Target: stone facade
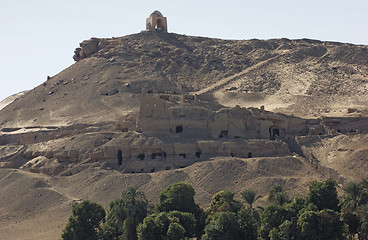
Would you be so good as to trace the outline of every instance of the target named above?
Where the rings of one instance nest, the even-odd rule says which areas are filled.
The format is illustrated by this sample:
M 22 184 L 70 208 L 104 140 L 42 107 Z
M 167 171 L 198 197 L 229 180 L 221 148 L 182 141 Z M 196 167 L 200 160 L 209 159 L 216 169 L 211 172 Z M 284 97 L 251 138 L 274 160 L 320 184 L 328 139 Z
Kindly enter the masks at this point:
M 156 10 L 146 19 L 146 30 L 159 30 L 167 32 L 168 31 L 167 22 L 167 18 L 162 16 L 161 12 L 160 12 Z
M 233 108 L 226 108 L 213 104 L 198 100 L 196 96 L 173 96 L 161 95 L 157 97 L 148 97 L 141 100 L 140 111 L 138 122 L 138 127 L 145 135 L 175 135 L 208 138 L 214 139 L 225 138 L 260 139 L 268 139 L 272 140 L 279 139 L 286 139 L 292 136 L 299 135 L 306 135 L 308 132 L 308 126 L 305 119 L 298 118 L 266 111 L 264 109 L 235 107 Z

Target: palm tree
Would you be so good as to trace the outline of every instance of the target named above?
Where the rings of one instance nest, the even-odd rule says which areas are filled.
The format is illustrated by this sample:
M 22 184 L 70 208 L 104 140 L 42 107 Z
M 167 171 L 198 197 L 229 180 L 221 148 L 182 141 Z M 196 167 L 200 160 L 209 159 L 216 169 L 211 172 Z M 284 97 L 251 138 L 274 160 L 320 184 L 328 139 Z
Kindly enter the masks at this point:
M 255 219 L 259 222 L 260 222 L 260 215 L 259 211 L 260 211 L 264 210 L 260 207 L 256 207 L 258 208 L 254 210 L 253 205 L 259 198 L 263 197 L 259 195 L 257 197 L 257 190 L 247 189 L 240 193 L 240 194 L 243 200 L 248 204 L 248 208 L 251 213 Z
M 217 212 L 224 212 L 228 211 L 233 212 L 238 212 L 241 208 L 241 204 L 238 200 L 234 199 L 235 195 L 235 193 L 230 190 L 222 190 L 214 195 L 211 202 L 210 208 L 210 212 L 214 213 Z
M 261 195 L 257 196 L 257 190 L 247 189 L 240 193 L 240 194 L 242 198 L 248 205 L 250 209 L 253 209 L 253 205 L 258 199 L 262 197 Z
M 268 200 L 271 202 L 281 205 L 289 201 L 288 197 L 282 188 L 281 185 L 277 184 L 275 184 L 271 189 L 268 196 Z
M 136 187 L 129 187 L 126 191 L 122 192 L 121 197 L 124 201 L 126 206 L 130 204 L 135 205 L 137 201 L 141 200 L 146 201 L 146 198 L 144 192 L 140 191 L 136 191 L 139 189 Z
M 222 200 L 222 207 L 223 211 L 233 211 L 233 207 L 232 207 L 234 199 L 235 193 L 230 190 L 226 190 L 221 194 Z
M 360 184 L 362 188 L 368 188 L 368 177 L 366 177 L 366 178 L 362 180 Z
M 354 212 L 358 206 L 359 206 L 361 193 L 362 193 L 359 183 L 354 182 L 350 182 L 344 186 L 343 189 L 345 193 L 344 202 L 344 207 L 347 208 L 351 208 Z
M 358 234 L 359 235 L 359 239 L 368 239 L 368 204 L 364 204 L 366 205 L 359 206 L 357 209 L 357 213 L 360 219 L 361 223 L 360 230 Z
M 107 219 L 109 225 L 115 229 L 117 235 L 123 235 L 125 239 L 132 240 L 136 240 L 137 236 L 136 229 L 138 224 L 142 222 L 147 215 L 148 200 L 146 198 L 143 192 L 137 191 L 137 187 L 130 187 L 122 193 L 121 198 L 117 199 L 110 203 L 110 211 Z

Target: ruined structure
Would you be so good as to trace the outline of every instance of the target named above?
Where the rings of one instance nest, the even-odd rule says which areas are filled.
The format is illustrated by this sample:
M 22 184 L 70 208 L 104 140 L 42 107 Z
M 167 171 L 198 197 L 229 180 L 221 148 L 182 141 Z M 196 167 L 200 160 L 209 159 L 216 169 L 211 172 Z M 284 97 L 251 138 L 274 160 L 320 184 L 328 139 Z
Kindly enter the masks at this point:
M 40 171 L 50 174 L 55 174 L 65 171 L 72 164 L 78 164 L 82 162 L 98 162 L 107 168 L 118 169 L 128 173 L 145 172 L 151 172 L 185 167 L 199 161 L 205 161 L 217 156 L 228 157 L 239 157 L 243 158 L 288 156 L 295 152 L 306 157 L 313 166 L 318 165 L 312 156 L 308 156 L 301 146 L 308 140 L 307 136 L 323 137 L 347 133 L 351 134 L 368 131 L 368 119 L 356 118 L 335 118 L 305 119 L 267 111 L 263 108 L 225 107 L 212 100 L 210 96 L 199 95 L 149 94 L 142 97 L 139 112 L 119 123 L 108 123 L 92 125 L 74 125 L 58 127 L 4 128 L 0 130 L 0 149 L 4 150 L 0 167 L 24 167 L 33 171 Z M 331 171 L 326 169 L 332 175 Z
M 160 12 L 156 10 L 146 19 L 146 30 L 159 30 L 167 32 L 168 31 L 167 22 L 167 18 L 162 16 L 161 12 Z
M 275 140 L 278 139 L 286 139 L 292 136 L 299 135 L 306 135 L 308 132 L 308 127 L 305 119 L 269 112 L 263 109 L 253 108 L 245 108 L 237 106 L 233 108 L 227 108 L 215 103 L 201 101 L 197 96 L 189 95 L 177 96 L 179 95 L 161 95 L 158 97 L 148 97 L 141 100 L 138 128 L 146 135 L 170 135 L 181 134 L 181 136 L 194 137 L 202 137 L 215 139 L 224 138 L 263 139 Z

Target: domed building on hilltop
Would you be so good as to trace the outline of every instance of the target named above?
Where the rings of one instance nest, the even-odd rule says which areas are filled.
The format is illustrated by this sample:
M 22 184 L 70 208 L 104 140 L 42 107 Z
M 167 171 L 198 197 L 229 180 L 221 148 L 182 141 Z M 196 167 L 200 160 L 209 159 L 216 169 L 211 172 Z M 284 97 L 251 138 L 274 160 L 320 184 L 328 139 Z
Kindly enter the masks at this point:
M 147 31 L 154 30 L 159 30 L 167 32 L 168 28 L 167 27 L 167 18 L 162 15 L 160 11 L 159 13 L 157 10 L 150 14 L 150 15 L 146 20 L 146 29 Z

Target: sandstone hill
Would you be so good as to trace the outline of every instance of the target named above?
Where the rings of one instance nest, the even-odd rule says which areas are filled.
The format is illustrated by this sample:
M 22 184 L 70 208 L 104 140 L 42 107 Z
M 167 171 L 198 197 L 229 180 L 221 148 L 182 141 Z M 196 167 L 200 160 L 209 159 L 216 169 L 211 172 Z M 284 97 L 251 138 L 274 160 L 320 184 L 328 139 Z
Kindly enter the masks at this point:
M 306 39 L 298 40 L 279 39 L 267 40 L 225 40 L 188 36 L 162 32 L 143 32 L 119 38 L 105 39 L 91 39 L 80 44 L 85 51 L 85 57 L 39 86 L 35 88 L 2 110 L 0 117 L 1 126 L 17 127 L 21 126 L 64 125 L 73 123 L 98 122 L 109 120 L 118 120 L 137 108 L 140 94 L 163 92 L 167 93 L 214 92 L 220 103 L 227 105 L 254 106 L 265 105 L 268 110 L 278 109 L 285 112 L 306 116 L 314 115 L 345 114 L 349 108 L 356 108 L 358 114 L 367 114 L 368 68 L 368 47 L 341 43 L 327 42 Z
M 357 181 L 366 176 L 368 169 L 368 46 L 305 39 L 297 40 L 282 39 L 262 40 L 226 40 L 197 37 L 154 31 L 145 31 L 140 33 L 118 38 L 106 39 L 95 38 L 82 42 L 73 57 L 77 62 L 33 89 L 5 103 L 0 112 L 0 239 L 57 239 L 70 214 L 70 205 L 81 199 L 90 199 L 106 206 L 128 186 L 137 186 L 144 191 L 152 202 L 157 201 L 158 194 L 169 184 L 179 181 L 191 182 L 197 192 L 196 201 L 203 207 L 207 207 L 213 194 L 226 188 L 239 192 L 247 188 L 259 189 L 259 193 L 264 196 L 273 184 L 278 183 L 285 187 L 291 196 L 307 192 L 308 182 L 333 177 L 342 185 L 351 180 Z M 287 121 L 291 127 L 302 126 L 296 135 L 272 136 L 283 134 L 282 129 L 267 126 L 263 132 L 271 135 L 271 139 L 236 136 L 232 139 L 223 132 L 218 137 L 208 136 L 146 134 L 162 119 L 141 118 L 140 106 L 142 98 L 147 100 L 147 106 L 154 95 L 165 98 L 188 97 L 183 103 L 172 102 L 169 110 L 183 117 L 182 112 L 194 114 L 200 119 L 221 118 L 223 113 L 236 113 L 249 120 L 245 125 L 250 127 L 259 123 Z M 138 169 L 128 173 L 119 165 L 131 156 Z M 140 153 L 145 149 L 153 152 L 145 156 Z M 217 146 L 219 155 L 209 153 Z M 265 196 L 258 204 L 266 204 Z M 138 127 L 142 122 L 148 129 Z M 202 151 L 193 149 L 198 146 L 203 147 Z M 194 104 L 188 98 L 198 99 Z M 167 104 L 162 98 L 158 103 Z M 184 151 L 195 151 L 187 155 Z M 181 124 L 175 131 L 182 130 Z M 162 168 L 152 166 L 161 164 Z M 129 150 L 130 156 L 124 155 Z

